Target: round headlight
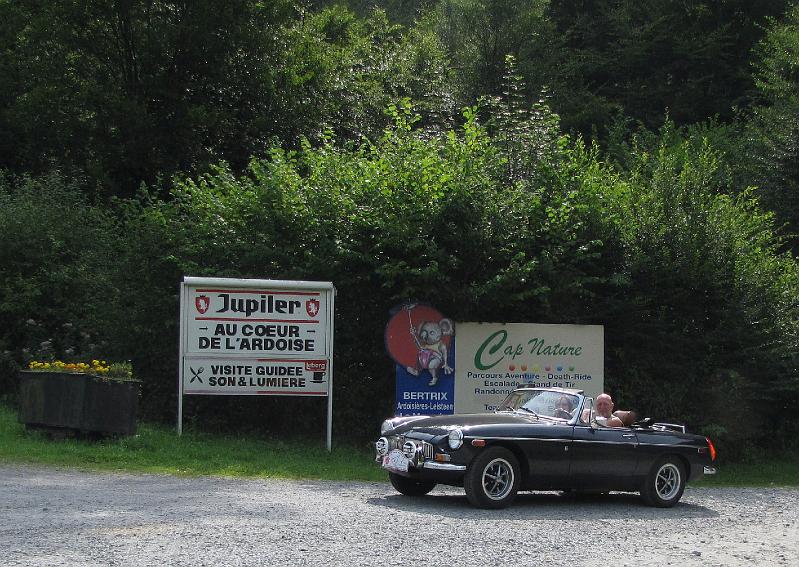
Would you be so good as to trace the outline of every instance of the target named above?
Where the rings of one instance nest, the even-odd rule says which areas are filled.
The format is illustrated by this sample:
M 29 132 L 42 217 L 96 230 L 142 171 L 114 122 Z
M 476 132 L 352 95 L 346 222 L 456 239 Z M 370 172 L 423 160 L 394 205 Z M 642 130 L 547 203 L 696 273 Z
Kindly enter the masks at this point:
M 463 432 L 459 429 L 453 429 L 448 436 L 448 443 L 450 448 L 454 450 L 460 448 L 463 443 Z
M 382 437 L 375 443 L 376 450 L 379 455 L 386 455 L 388 452 L 388 448 L 389 444 L 387 438 Z
M 413 459 L 417 451 L 417 447 L 415 443 L 411 441 L 406 441 L 403 445 L 403 454 L 409 459 Z
M 392 429 L 392 421 L 390 419 L 384 420 L 381 425 L 381 434 L 385 434 L 388 430 Z

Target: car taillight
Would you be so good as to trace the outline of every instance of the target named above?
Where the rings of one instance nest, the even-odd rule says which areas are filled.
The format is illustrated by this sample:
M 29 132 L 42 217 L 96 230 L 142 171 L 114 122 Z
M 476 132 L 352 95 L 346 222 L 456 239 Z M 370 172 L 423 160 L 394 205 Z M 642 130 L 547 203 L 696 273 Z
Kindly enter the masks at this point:
M 706 438 L 710 454 L 711 460 L 712 461 L 714 461 L 716 457 L 716 450 L 711 440 L 707 437 Z

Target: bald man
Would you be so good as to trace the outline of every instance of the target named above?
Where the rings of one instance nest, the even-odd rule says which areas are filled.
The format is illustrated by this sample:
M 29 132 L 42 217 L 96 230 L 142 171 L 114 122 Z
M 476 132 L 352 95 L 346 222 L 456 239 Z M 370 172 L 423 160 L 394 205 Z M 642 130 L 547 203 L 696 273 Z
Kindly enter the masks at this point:
M 598 424 L 609 427 L 620 427 L 624 426 L 623 422 L 617 417 L 613 415 L 614 404 L 610 395 L 606 393 L 601 393 L 595 400 L 595 406 L 596 420 Z

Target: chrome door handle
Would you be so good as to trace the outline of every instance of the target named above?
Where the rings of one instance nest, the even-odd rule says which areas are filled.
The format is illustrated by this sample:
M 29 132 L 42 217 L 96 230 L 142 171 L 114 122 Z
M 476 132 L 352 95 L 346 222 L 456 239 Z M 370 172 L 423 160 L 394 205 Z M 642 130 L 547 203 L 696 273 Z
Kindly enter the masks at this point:
M 636 435 L 632 433 L 627 433 L 629 434 L 623 434 L 622 437 L 627 438 L 632 438 L 636 437 Z

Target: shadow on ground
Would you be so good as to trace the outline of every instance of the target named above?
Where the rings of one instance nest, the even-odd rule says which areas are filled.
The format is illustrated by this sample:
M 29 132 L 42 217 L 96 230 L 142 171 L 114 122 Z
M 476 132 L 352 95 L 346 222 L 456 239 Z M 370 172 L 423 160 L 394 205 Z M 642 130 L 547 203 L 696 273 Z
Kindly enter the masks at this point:
M 520 493 L 512 505 L 504 510 L 482 510 L 471 507 L 463 493 L 442 494 L 434 492 L 424 497 L 409 497 L 398 494 L 392 494 L 367 500 L 367 504 L 411 512 L 461 518 L 495 520 L 504 518 L 513 519 L 550 519 L 588 521 L 707 518 L 719 517 L 719 513 L 704 506 L 688 502 L 681 502 L 669 510 L 645 506 L 637 494 L 619 493 L 577 497 L 555 493 Z

